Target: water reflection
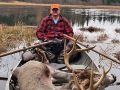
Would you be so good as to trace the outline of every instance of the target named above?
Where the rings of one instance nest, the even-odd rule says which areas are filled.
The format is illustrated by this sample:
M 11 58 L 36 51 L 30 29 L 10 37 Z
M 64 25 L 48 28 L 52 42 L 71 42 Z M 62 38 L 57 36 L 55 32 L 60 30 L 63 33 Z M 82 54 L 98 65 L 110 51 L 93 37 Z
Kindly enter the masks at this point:
M 84 26 L 85 21 L 86 22 L 88 27 L 89 24 L 91 19 L 92 20 L 95 22 L 95 21 L 99 21 L 100 24 L 103 20 L 103 23 L 107 21 L 111 23 L 111 24 L 115 22 L 116 20 L 118 24 L 119 22 L 120 24 L 120 10 L 114 10 L 116 11 L 104 9 L 71 9 L 71 12 L 74 13 L 74 18 L 73 16 L 72 20 L 77 20 L 74 22 L 79 24 L 77 25 Z
M 72 25 L 77 24 L 79 25 L 77 26 L 84 26 L 84 25 L 86 21 L 88 26 L 90 22 L 90 20 L 96 21 L 97 20 L 98 20 L 100 24 L 103 20 L 103 23 L 107 21 L 111 23 L 111 24 L 116 23 L 114 22 L 120 23 L 120 10 L 115 9 L 117 10 L 101 9 L 83 9 L 67 8 L 62 8 L 61 10 L 61 14 L 69 20 L 72 24 Z M 6 8 L 2 8 L 1 11 L 4 11 L 4 13 L 0 13 L 0 23 L 4 23 L 9 25 L 13 25 L 17 23 L 18 22 L 22 22 L 27 25 L 38 25 L 38 24 L 41 20 L 44 17 L 50 14 L 48 13 L 50 12 L 48 7 L 24 7 L 20 8 L 22 7 L 18 7 L 16 8 L 12 8 L 12 11 L 11 8 L 6 10 L 4 9 Z

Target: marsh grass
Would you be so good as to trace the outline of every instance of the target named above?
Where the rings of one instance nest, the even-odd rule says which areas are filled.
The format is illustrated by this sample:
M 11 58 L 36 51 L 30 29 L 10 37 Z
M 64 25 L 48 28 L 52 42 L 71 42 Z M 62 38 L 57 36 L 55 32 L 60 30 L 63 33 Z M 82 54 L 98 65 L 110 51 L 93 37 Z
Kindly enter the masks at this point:
M 120 59 L 120 52 L 119 50 L 116 54 L 115 52 L 115 59 L 116 57 L 119 61 Z
M 36 33 L 35 35 L 36 32 L 37 31 L 31 28 L 29 28 L 23 27 L 25 26 L 21 23 L 19 23 L 14 26 L 9 26 L 2 24 L 0 26 L 0 53 L 7 51 L 9 48 L 14 48 L 18 46 L 19 46 L 20 43 L 25 40 L 26 42 L 26 44 L 33 42 L 36 38 Z
M 120 43 L 120 41 L 118 39 L 114 39 L 110 41 L 113 43 Z
M 120 28 L 116 28 L 115 31 L 116 33 L 120 33 Z
M 97 41 L 104 41 L 108 39 L 108 35 L 106 34 L 101 34 L 101 35 L 97 37 Z
M 91 26 L 89 27 L 83 27 L 79 29 L 82 31 L 88 31 L 92 33 L 93 32 L 100 32 L 104 30 L 104 29 Z
M 87 41 L 87 43 L 98 43 L 99 41 L 94 40 L 91 40 Z
M 99 47 L 100 48 L 100 52 L 101 52 L 106 55 L 113 56 L 113 52 L 112 54 L 114 47 L 115 49 L 116 45 L 107 45 L 107 48 L 104 43 L 102 43 L 104 44 Z M 100 55 L 100 60 L 99 58 L 100 62 L 102 60 L 106 60 L 106 58 L 104 56 Z

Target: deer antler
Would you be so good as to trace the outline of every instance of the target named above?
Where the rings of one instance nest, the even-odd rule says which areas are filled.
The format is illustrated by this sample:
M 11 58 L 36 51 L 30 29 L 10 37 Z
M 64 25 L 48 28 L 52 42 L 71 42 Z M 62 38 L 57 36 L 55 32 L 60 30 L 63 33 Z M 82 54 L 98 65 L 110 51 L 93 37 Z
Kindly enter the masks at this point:
M 74 72 L 81 72 L 79 69 L 78 71 L 73 69 L 71 65 L 69 64 L 69 60 L 70 56 L 76 52 L 87 51 L 92 49 L 96 46 L 92 47 L 83 49 L 76 49 L 76 46 L 77 40 L 79 37 L 79 35 L 76 40 L 75 40 L 71 51 L 67 53 L 66 48 L 66 41 L 65 39 L 64 48 L 64 60 L 65 64 L 68 69 L 69 70 L 74 73 L 73 74 L 73 75 L 75 83 L 79 90 L 84 90 L 84 86 L 90 81 L 87 79 L 84 80 L 80 83 L 79 83 Z
M 72 71 L 74 80 L 76 85 L 77 86 L 79 90 L 82 90 L 82 88 L 80 87 L 78 79 L 77 79 L 75 74 L 74 71 Z
M 109 69 L 106 71 L 105 71 L 104 67 L 102 67 L 103 71 L 103 73 L 98 82 L 94 84 L 93 83 L 93 73 L 94 75 L 93 70 L 93 66 L 94 68 L 93 62 L 92 65 L 91 76 L 90 81 L 90 85 L 88 90 L 95 90 L 101 83 L 105 77 L 106 75 L 110 70 L 112 66 L 112 62 L 111 61 Z
M 92 49 L 96 46 L 92 47 L 83 49 L 76 49 L 76 46 L 77 40 L 79 37 L 79 35 L 76 40 L 75 40 L 71 51 L 67 53 L 66 48 L 66 41 L 65 39 L 64 48 L 64 60 L 65 64 L 69 71 L 70 70 L 72 73 L 73 69 L 69 63 L 69 60 L 70 56 L 76 52 L 87 51 Z

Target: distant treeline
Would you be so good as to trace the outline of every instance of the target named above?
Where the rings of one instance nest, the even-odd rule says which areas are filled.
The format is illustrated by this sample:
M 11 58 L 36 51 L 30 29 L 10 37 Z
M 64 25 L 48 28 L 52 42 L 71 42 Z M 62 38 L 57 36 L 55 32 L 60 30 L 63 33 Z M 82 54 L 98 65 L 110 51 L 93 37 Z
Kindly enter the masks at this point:
M 44 4 L 48 3 L 47 4 L 51 3 L 55 3 L 66 4 L 77 4 L 90 5 L 120 5 L 120 0 L 0 0 L 1 1 L 7 2 L 12 1 L 21 1 L 35 3 L 46 3 Z

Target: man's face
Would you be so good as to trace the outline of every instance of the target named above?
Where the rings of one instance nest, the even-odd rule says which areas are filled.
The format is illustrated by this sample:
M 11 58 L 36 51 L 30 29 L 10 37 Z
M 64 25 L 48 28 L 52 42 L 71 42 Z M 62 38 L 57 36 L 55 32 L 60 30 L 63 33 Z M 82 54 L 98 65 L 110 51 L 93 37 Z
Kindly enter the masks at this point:
M 60 14 L 60 10 L 58 8 L 54 8 L 51 10 L 51 14 L 54 16 L 58 16 Z

